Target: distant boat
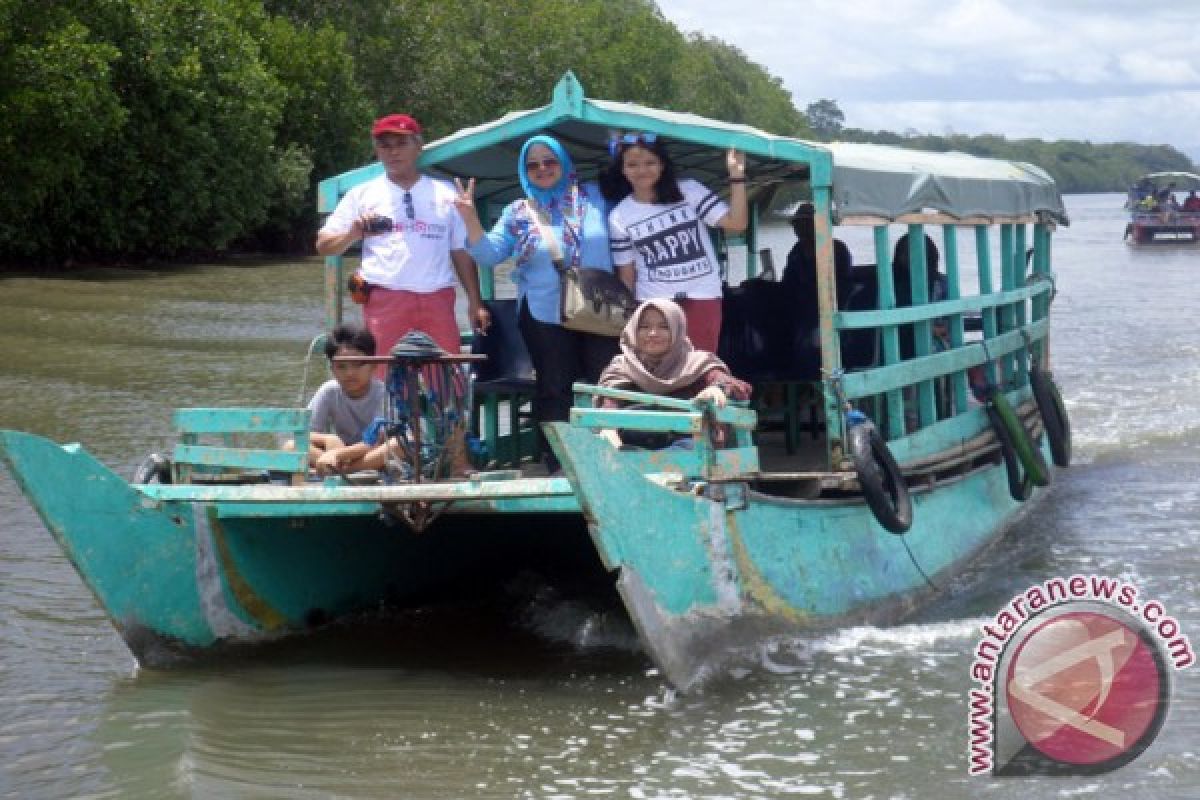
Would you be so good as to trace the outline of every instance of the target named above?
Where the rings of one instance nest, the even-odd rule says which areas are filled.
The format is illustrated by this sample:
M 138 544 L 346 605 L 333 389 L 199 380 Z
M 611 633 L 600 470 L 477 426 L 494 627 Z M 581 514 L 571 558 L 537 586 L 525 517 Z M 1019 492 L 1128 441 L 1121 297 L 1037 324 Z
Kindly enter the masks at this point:
M 1195 194 L 1200 188 L 1200 175 L 1187 172 L 1158 172 L 1143 175 L 1129 191 L 1125 206 L 1130 213 L 1123 239 L 1137 245 L 1172 243 L 1195 243 L 1200 241 L 1200 195 Z M 1177 196 L 1186 191 L 1188 196 L 1182 200 Z
M 1045 171 L 1027 164 L 858 144 L 816 144 L 680 112 L 588 98 L 569 72 L 546 105 L 457 132 L 426 146 L 421 166 L 435 175 L 477 177 L 477 196 L 493 216 L 518 193 L 515 157 L 527 136 L 545 130 L 569 145 L 586 179 L 604 162 L 613 132 L 653 132 L 669 143 L 683 174 L 722 188 L 727 147 L 746 152 L 753 218 L 765 213 L 782 183 L 801 183 L 813 196 L 815 240 L 810 292 L 791 298 L 783 284 L 760 277 L 756 221 L 743 239 L 749 280 L 727 291 L 722 355 L 756 390 L 752 406 L 714 409 L 682 400 L 580 385 L 571 420 L 545 430 L 566 476 L 537 475 L 528 462 L 527 389 L 512 387 L 510 426 L 496 426 L 496 399 L 482 400 L 483 384 L 447 394 L 483 410 L 475 430 L 491 462 L 461 481 L 442 470 L 448 431 L 465 424 L 466 407 L 426 392 L 417 403 L 399 393 L 420 383 L 410 361 L 394 357 L 389 427 L 404 451 L 384 473 L 319 479 L 309 476 L 303 450 L 309 417 L 303 409 L 182 409 L 175 416 L 182 440 L 171 454 L 149 458 L 130 483 L 80 447 L 17 431 L 0 431 L 0 457 L 139 661 L 160 665 L 307 631 L 335 619 L 419 606 L 439 598 L 474 596 L 482 582 L 526 570 L 553 571 L 565 582 L 596 579 L 620 596 L 648 654 L 674 686 L 692 687 L 721 662 L 776 635 L 899 620 L 948 585 L 969 561 L 994 542 L 1026 502 L 1070 457 L 1070 424 L 1049 370 L 1052 232 L 1067 221 L 1058 189 Z M 908 234 L 909 263 L 927 263 L 926 231 L 939 233 L 944 274 L 918 269 L 902 277 L 913 305 L 898 307 L 891 238 L 898 224 Z M 869 226 L 875 235 L 872 256 L 841 283 L 835 276 L 833 226 Z M 328 211 L 348 188 L 381 172 L 377 164 L 321 182 L 320 205 Z M 608 431 L 646 431 L 686 444 L 655 450 L 615 444 Z M 328 325 L 341 319 L 344 265 L 327 259 Z M 959 296 L 968 264 L 976 272 L 979 294 Z M 464 358 L 429 362 L 461 378 Z M 617 410 L 592 407 L 598 395 L 631 403 Z M 803 302 L 816 302 L 811 328 L 799 322 Z M 297 439 L 299 453 L 277 449 L 280 435 Z M 943 278 L 946 299 L 928 300 Z M 243 433 L 267 440 L 240 448 Z

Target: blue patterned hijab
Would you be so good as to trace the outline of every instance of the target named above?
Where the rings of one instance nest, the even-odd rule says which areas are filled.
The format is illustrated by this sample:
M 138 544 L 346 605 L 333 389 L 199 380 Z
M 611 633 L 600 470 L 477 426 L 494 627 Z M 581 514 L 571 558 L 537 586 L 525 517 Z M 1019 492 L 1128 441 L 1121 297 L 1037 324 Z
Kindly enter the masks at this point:
M 567 195 L 576 178 L 573 162 L 565 149 L 556 139 L 546 135 L 535 135 L 525 142 L 520 152 L 518 163 L 518 177 L 527 197 L 534 199 L 538 204 L 548 209 L 556 209 Z M 527 173 L 525 165 L 529 149 L 538 143 L 551 150 L 562 166 L 560 180 L 552 187 L 548 189 L 539 188 L 532 183 Z

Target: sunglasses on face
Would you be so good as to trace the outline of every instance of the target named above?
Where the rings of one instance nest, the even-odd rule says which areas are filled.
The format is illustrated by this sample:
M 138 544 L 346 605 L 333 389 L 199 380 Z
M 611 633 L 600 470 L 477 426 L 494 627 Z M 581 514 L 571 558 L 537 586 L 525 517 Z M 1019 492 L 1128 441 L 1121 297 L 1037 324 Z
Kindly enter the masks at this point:
M 552 158 L 548 158 L 540 160 L 530 160 L 525 163 L 525 167 L 528 172 L 532 172 L 541 169 L 548 170 L 558 167 L 560 162 L 556 159 Z
M 647 132 L 639 133 L 627 133 L 619 137 L 610 138 L 608 145 L 610 157 L 615 157 L 623 148 L 638 145 L 652 145 L 657 142 L 658 137 L 657 133 Z

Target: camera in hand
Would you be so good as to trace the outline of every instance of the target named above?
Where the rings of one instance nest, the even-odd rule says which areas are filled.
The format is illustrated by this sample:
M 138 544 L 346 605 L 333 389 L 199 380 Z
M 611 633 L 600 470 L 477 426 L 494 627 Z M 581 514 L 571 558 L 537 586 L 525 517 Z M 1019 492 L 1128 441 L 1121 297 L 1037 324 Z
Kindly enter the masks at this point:
M 386 233 L 394 231 L 394 224 L 392 219 L 386 216 L 376 215 L 366 220 L 364 224 L 364 232 L 373 234 Z

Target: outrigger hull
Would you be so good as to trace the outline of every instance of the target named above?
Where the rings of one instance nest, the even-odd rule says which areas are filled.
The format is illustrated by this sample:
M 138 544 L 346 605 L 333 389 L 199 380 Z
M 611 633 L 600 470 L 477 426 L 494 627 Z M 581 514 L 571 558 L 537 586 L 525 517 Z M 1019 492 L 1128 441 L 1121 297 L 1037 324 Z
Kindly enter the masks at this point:
M 1126 229 L 1125 238 L 1135 244 L 1190 243 L 1200 242 L 1200 213 L 1172 214 L 1173 219 L 1166 221 L 1160 214 L 1135 214 Z
M 195 486 L 131 485 L 76 444 L 60 445 L 33 434 L 0 430 L 0 455 L 40 516 L 139 662 L 154 666 L 303 632 L 337 618 L 417 605 L 479 583 L 500 569 L 570 568 L 584 573 L 595 562 L 569 486 L 564 479 L 526 479 L 509 483 L 379 487 Z M 418 495 L 453 504 L 457 513 L 444 514 L 433 528 L 420 534 L 380 509 Z
M 762 494 L 744 482 L 697 484 L 692 491 L 682 491 L 661 478 L 636 471 L 605 439 L 567 424 L 554 424 L 548 434 L 575 486 L 597 549 L 607 568 L 619 571 L 618 588 L 644 646 L 672 683 L 684 689 L 704 679 L 706 671 L 738 649 L 755 646 L 775 635 L 819 631 L 856 623 L 888 624 L 911 613 L 998 538 L 1022 505 L 1011 498 L 1002 463 L 984 467 L 925 491 L 913 490 L 914 524 L 905 535 L 892 534 L 879 524 L 862 498 L 824 501 L 797 500 Z

